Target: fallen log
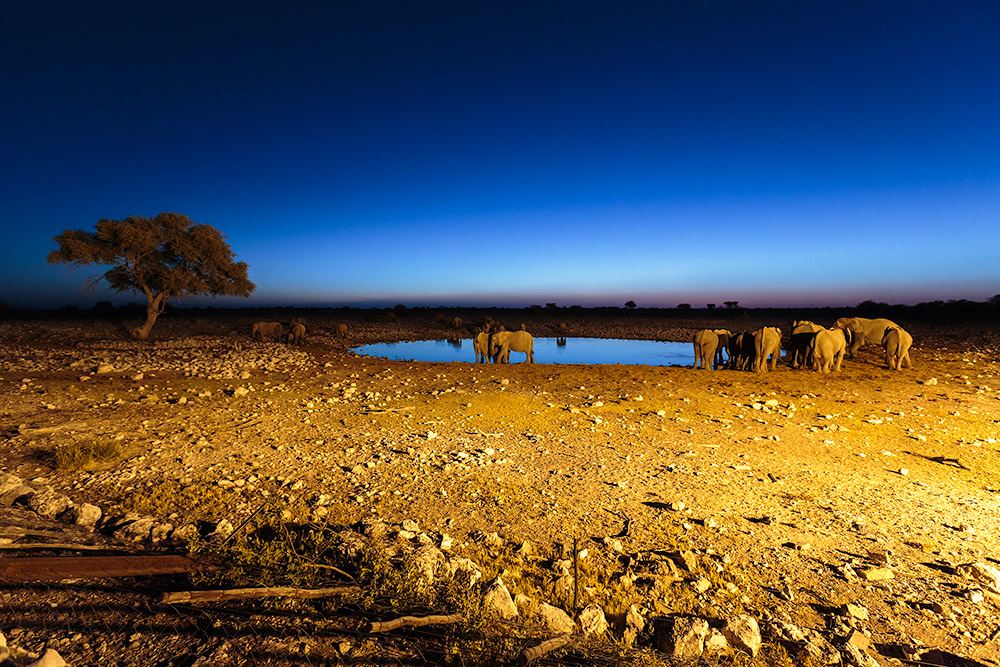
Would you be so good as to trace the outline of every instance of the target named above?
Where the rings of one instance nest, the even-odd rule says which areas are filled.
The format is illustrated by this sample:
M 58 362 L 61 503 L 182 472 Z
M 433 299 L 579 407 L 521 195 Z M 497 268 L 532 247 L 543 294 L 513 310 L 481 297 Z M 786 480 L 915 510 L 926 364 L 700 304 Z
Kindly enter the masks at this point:
M 48 549 L 52 550 L 99 551 L 120 551 L 121 549 L 105 545 L 96 545 L 65 543 L 49 543 L 40 542 L 36 543 L 22 543 L 0 544 L 0 550 L 43 550 Z
M 318 589 L 303 589 L 291 587 L 269 587 L 196 591 L 190 591 L 168 592 L 163 594 L 161 602 L 169 604 L 250 599 L 266 597 L 277 597 L 307 599 L 314 599 L 343 594 L 360 592 L 361 588 L 357 586 L 342 586 Z
M 49 581 L 67 579 L 109 578 L 169 574 L 198 571 L 210 567 L 208 563 L 177 554 L 163 554 L 145 555 L 66 556 L 11 558 L 0 558 L 0 583 L 22 583 L 34 581 Z
M 524 650 L 521 655 L 521 664 L 526 665 L 532 661 L 542 657 L 553 651 L 558 649 L 570 643 L 572 637 L 569 633 L 553 638 L 549 639 L 536 646 Z
M 390 631 L 404 626 L 411 627 L 420 627 L 428 625 L 443 624 L 453 624 L 461 622 L 464 618 L 462 612 L 450 615 L 434 615 L 422 617 L 406 616 L 383 622 L 372 622 L 368 630 L 369 633 Z

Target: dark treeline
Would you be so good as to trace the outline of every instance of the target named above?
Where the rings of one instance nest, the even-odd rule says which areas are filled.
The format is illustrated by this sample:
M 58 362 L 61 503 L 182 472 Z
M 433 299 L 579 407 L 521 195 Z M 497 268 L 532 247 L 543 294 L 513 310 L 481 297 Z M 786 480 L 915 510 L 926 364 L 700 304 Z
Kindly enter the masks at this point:
M 874 301 L 864 301 L 853 307 L 812 307 L 744 308 L 736 302 L 728 302 L 722 308 L 711 305 L 699 309 L 685 303 L 672 308 L 642 308 L 629 301 L 628 306 L 607 307 L 560 306 L 554 303 L 517 308 L 512 307 L 408 306 L 401 304 L 390 308 L 336 307 L 240 307 L 232 308 L 167 306 L 164 316 L 228 317 L 233 315 L 290 318 L 299 315 L 341 317 L 352 315 L 351 319 L 363 319 L 371 321 L 388 321 L 409 317 L 433 316 L 440 313 L 469 318 L 482 314 L 497 313 L 511 315 L 528 314 L 558 321 L 561 317 L 628 318 L 655 318 L 708 321 L 753 319 L 782 320 L 806 319 L 821 322 L 832 321 L 840 317 L 880 317 L 929 323 L 983 322 L 1000 320 L 1000 293 L 983 302 L 957 300 L 924 302 L 913 306 L 887 304 Z M 35 319 L 126 319 L 145 318 L 145 304 L 133 303 L 117 307 L 108 301 L 100 301 L 90 308 L 69 305 L 51 309 L 16 308 L 0 301 L 0 320 Z

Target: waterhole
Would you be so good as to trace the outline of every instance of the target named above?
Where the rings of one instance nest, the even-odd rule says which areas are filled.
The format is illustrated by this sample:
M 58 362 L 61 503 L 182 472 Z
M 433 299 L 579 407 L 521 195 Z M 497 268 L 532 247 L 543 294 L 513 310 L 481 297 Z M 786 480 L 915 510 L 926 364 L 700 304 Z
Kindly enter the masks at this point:
M 693 343 L 669 342 L 641 340 L 584 338 L 534 338 L 534 359 L 536 363 L 575 364 L 613 364 L 669 366 L 674 365 L 691 366 L 694 360 Z M 476 362 L 472 339 L 434 340 L 370 344 L 352 349 L 358 354 L 389 359 L 434 362 Z M 525 361 L 526 354 L 512 351 L 509 358 L 513 364 Z

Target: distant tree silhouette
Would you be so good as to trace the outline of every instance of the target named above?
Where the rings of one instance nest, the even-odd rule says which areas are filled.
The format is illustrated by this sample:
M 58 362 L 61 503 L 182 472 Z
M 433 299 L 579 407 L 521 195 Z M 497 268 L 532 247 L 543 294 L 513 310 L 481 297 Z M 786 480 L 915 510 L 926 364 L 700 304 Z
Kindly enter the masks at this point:
M 737 301 L 725 301 L 724 304 L 725 308 L 730 309 L 735 309 L 739 307 L 739 302 Z
M 680 303 L 682 304 L 678 304 L 677 309 L 689 310 L 692 307 L 690 303 Z
M 92 281 L 106 280 L 113 290 L 143 292 L 146 297 L 146 321 L 134 334 L 139 340 L 146 339 L 158 316 L 163 313 L 169 300 L 202 294 L 248 296 L 256 287 L 247 277 L 247 263 L 233 261 L 234 255 L 220 232 L 212 226 L 194 223 L 185 215 L 166 212 L 151 218 L 133 216 L 122 220 L 99 220 L 95 231 L 67 230 L 54 238 L 60 248 L 49 253 L 46 260 L 50 263 L 93 264 L 112 266 L 103 275 L 92 277 Z
M 623 305 L 627 308 L 632 309 L 633 309 L 637 307 L 637 305 L 634 301 L 630 300 Z
M 709 304 L 706 304 L 708 309 L 714 309 L 716 308 L 716 304 L 712 303 L 707 303 Z

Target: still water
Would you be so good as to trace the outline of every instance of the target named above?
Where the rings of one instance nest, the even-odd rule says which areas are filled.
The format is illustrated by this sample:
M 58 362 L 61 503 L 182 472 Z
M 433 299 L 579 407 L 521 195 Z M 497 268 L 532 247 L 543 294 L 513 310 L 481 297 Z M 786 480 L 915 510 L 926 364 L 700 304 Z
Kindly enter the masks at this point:
M 692 365 L 694 360 L 693 343 L 666 342 L 643 340 L 583 338 L 534 338 L 534 357 L 536 363 L 659 365 Z M 439 340 L 370 344 L 352 349 L 357 354 L 391 359 L 436 362 L 475 362 L 475 356 L 472 339 L 462 339 L 453 341 Z M 510 357 L 512 364 L 525 361 L 526 354 L 512 351 Z

